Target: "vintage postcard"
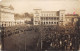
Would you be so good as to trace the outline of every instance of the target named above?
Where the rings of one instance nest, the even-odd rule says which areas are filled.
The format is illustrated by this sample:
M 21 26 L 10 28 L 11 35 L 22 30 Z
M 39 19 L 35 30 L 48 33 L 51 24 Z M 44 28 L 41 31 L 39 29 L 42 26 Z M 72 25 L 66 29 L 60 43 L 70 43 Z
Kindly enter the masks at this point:
M 80 0 L 0 0 L 0 51 L 80 51 Z

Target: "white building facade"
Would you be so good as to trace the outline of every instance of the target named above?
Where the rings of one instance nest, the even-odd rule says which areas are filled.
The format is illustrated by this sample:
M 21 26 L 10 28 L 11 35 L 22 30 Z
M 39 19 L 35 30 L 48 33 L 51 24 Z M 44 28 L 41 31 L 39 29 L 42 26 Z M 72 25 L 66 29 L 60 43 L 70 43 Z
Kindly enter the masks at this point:
M 34 9 L 34 13 L 33 24 L 36 25 L 65 25 L 65 10 L 55 11 L 43 11 L 40 9 Z
M 19 19 L 17 20 L 15 20 L 15 25 L 18 25 L 25 24 L 25 20 Z
M 15 25 L 14 14 L 14 8 L 11 6 L 7 7 L 9 6 L 4 6 L 0 5 L 0 26 L 5 27 L 11 26 Z

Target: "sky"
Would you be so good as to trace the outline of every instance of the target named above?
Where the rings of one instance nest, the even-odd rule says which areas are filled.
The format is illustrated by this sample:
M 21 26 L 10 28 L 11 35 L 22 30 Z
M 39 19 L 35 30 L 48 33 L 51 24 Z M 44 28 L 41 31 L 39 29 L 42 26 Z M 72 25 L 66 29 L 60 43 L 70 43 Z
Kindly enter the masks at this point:
M 14 7 L 14 12 L 17 13 L 23 13 L 27 12 L 32 13 L 33 11 L 33 9 L 41 9 L 47 11 L 45 10 L 49 11 L 53 11 L 66 10 L 66 15 L 67 13 L 70 14 L 68 13 L 72 14 L 74 11 L 76 14 L 80 14 L 80 0 L 2 0 L 0 3 L 0 4 L 8 6 L 11 5 Z

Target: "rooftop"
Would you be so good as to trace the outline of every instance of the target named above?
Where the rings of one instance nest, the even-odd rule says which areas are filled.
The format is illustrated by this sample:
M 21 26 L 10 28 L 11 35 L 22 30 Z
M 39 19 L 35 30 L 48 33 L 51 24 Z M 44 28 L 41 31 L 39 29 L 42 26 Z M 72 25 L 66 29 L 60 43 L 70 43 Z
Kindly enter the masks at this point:
M 13 6 L 12 5 L 8 6 L 6 6 L 0 5 L 1 8 L 8 9 L 14 10 Z
M 80 16 L 77 14 L 67 14 L 64 16 Z

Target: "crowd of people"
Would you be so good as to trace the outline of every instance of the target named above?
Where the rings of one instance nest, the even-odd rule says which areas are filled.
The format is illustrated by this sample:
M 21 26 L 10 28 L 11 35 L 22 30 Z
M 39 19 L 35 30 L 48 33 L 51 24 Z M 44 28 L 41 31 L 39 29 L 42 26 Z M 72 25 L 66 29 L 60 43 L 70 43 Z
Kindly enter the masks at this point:
M 31 31 L 31 30 L 34 30 L 35 32 L 39 31 L 41 35 L 41 45 L 42 47 L 41 48 L 44 51 L 46 51 L 46 50 L 48 51 L 48 50 L 52 50 L 53 51 L 54 50 L 55 51 L 55 50 L 62 51 L 63 50 L 63 51 L 66 51 L 66 50 L 73 50 L 73 51 L 77 51 L 80 48 L 79 46 L 80 46 L 80 36 L 78 31 L 73 28 L 69 28 L 69 29 L 67 28 L 67 29 L 64 29 L 64 28 L 59 28 L 59 27 L 47 27 L 45 28 L 45 27 L 37 27 L 35 26 L 36 27 L 32 26 L 32 27 L 27 27 L 27 26 L 20 26 L 19 28 L 17 25 L 16 27 L 8 27 L 8 28 L 4 28 L 4 34 L 5 36 L 4 37 L 7 37 L 12 35 L 18 34 L 22 32 L 25 32 L 25 31 Z M 26 27 L 27 27 L 27 28 Z M 68 29 L 68 30 L 67 30 Z
M 58 51 L 62 50 L 66 50 L 64 51 L 68 50 L 72 50 L 75 51 L 76 50 L 77 51 L 80 47 L 79 48 L 80 42 L 80 37 L 79 33 L 76 32 L 74 33 L 75 32 L 71 33 L 70 32 L 67 34 L 65 34 L 65 31 L 63 34 L 53 30 L 52 32 L 50 29 L 51 28 L 48 28 L 44 30 L 47 30 L 43 32 L 45 32 L 45 33 L 42 33 L 42 46 L 42 50 L 48 50 L 46 51 L 51 50 L 60 50 Z M 44 34 L 46 35 L 43 36 L 43 34 Z M 72 31 L 74 30 L 69 30 Z
M 78 50 L 79 48 L 79 40 L 80 42 L 78 35 L 73 34 L 75 35 L 56 35 L 55 33 L 53 37 L 48 36 L 44 38 L 46 39 L 43 40 L 43 49 L 58 50 Z

